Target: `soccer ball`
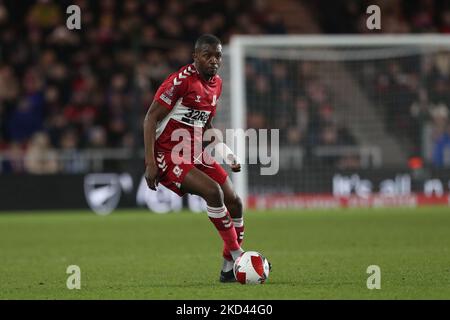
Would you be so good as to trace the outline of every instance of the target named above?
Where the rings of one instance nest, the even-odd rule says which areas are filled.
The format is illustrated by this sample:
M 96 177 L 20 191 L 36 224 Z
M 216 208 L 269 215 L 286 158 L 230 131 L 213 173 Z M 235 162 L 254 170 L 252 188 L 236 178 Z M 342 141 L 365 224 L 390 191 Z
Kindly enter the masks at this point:
M 259 253 L 255 251 L 246 251 L 237 258 L 234 264 L 233 269 L 236 280 L 242 284 L 261 284 L 265 282 L 268 278 L 270 270 L 269 269 L 269 264 L 266 258 Z

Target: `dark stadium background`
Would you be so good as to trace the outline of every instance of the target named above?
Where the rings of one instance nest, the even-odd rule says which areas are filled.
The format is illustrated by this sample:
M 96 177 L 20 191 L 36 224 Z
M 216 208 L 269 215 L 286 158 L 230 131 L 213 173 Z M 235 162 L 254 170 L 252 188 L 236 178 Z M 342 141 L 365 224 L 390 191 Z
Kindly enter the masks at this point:
M 322 1 L 156 1 L 0 1 L 1 44 L 0 59 L 0 158 L 1 190 L 5 199 L 0 208 L 15 209 L 87 207 L 80 192 L 84 175 L 95 172 L 129 173 L 134 181 L 134 195 L 143 171 L 143 154 L 142 120 L 158 86 L 169 73 L 190 62 L 193 42 L 201 33 L 215 33 L 227 45 L 233 35 L 290 34 L 393 34 L 448 33 L 450 29 L 449 8 L 445 1 Z M 354 157 L 325 156 L 313 157 L 311 147 L 324 145 L 355 146 L 358 139 L 347 127 L 329 123 L 339 108 L 329 103 L 330 93 L 321 82 L 307 91 L 308 77 L 287 85 L 287 89 L 296 86 L 303 98 L 290 102 L 284 114 L 277 111 L 283 103 L 283 87 L 274 86 L 267 74 L 260 73 L 248 78 L 248 93 L 253 99 L 248 105 L 247 128 L 282 128 L 280 146 L 299 146 L 306 150 L 305 165 L 294 174 L 304 179 L 292 179 L 291 169 L 282 170 L 274 181 L 264 184 L 265 179 L 254 174 L 255 183 L 252 192 L 257 193 L 272 189 L 306 193 L 330 193 L 333 172 L 337 170 L 361 170 L 360 160 Z M 411 163 L 438 169 L 449 165 L 436 152 L 429 161 L 421 158 L 423 148 L 419 133 L 425 122 L 434 122 L 436 147 L 446 148 L 448 137 L 445 128 L 448 121 L 448 107 L 450 103 L 450 79 L 437 71 L 428 74 L 426 92 L 431 103 L 440 104 L 439 112 L 425 111 L 413 114 L 409 109 L 421 94 L 412 87 L 403 87 L 393 81 L 378 94 L 389 97 L 384 100 L 386 130 L 400 141 L 406 141 L 411 162 L 397 169 L 399 174 L 411 174 Z M 61 181 L 78 181 L 60 189 L 66 196 L 56 197 L 50 204 L 51 194 L 28 193 L 30 200 L 27 205 L 15 198 L 9 187 L 11 178 L 18 189 L 29 188 L 37 190 L 51 181 L 55 175 L 61 175 Z M 369 4 L 380 4 L 382 11 L 382 30 L 369 30 L 365 27 L 366 9 Z M 64 25 L 68 15 L 64 10 L 73 3 L 81 7 L 82 29 L 69 31 Z M 280 65 L 274 75 L 277 84 L 289 81 L 288 65 Z M 325 102 L 316 102 L 313 92 L 325 94 Z M 379 70 L 378 78 L 391 76 L 387 65 L 386 70 Z M 427 171 L 424 178 L 439 178 L 439 173 Z M 378 174 L 392 180 L 395 176 L 383 171 Z M 250 173 L 258 171 L 257 166 L 249 166 Z M 127 206 L 133 205 L 131 200 L 121 204 Z M 24 179 L 13 179 L 20 175 L 25 175 Z

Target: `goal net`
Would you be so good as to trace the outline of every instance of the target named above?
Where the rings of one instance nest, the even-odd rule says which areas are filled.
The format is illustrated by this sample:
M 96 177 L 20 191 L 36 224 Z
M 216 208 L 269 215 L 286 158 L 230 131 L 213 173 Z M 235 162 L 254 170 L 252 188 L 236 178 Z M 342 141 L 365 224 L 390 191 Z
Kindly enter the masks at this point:
M 328 207 L 356 205 L 418 205 L 423 197 L 438 197 L 442 203 L 448 204 L 449 174 L 443 169 L 450 167 L 450 150 L 448 116 L 450 101 L 450 38 L 437 36 L 238 36 L 233 38 L 225 53 L 221 75 L 224 80 L 224 89 L 215 123 L 219 129 L 245 129 L 234 137 L 247 143 L 231 143 L 235 152 L 244 163 L 242 172 L 231 175 L 238 193 L 246 199 L 247 206 L 260 208 L 279 207 Z

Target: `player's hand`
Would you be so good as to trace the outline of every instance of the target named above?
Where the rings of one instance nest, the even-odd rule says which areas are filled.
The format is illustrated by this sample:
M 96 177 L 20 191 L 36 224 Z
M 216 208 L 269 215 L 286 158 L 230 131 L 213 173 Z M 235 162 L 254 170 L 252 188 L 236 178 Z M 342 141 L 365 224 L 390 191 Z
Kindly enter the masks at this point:
M 156 188 L 158 184 L 158 169 L 156 165 L 157 164 L 149 164 L 146 166 L 145 177 L 146 181 L 149 188 L 156 191 Z
M 230 167 L 233 172 L 240 172 L 241 170 L 241 164 L 237 162 L 237 161 L 234 157 L 231 162 Z

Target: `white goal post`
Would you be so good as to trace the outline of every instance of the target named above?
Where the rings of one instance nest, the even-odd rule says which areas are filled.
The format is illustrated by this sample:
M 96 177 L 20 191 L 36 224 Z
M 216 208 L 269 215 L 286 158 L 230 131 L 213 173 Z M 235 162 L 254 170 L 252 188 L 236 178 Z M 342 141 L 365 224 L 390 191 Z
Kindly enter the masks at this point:
M 370 59 L 385 59 L 391 57 L 399 57 L 436 50 L 450 50 L 450 37 L 441 35 L 344 35 L 340 36 L 294 35 L 263 35 L 259 36 L 239 35 L 232 37 L 229 45 L 225 52 L 229 57 L 228 65 L 229 71 L 229 82 L 224 81 L 224 86 L 229 85 L 230 121 L 229 125 L 235 129 L 247 129 L 247 116 L 248 100 L 246 84 L 246 57 L 251 56 L 259 56 L 264 57 L 269 56 L 282 59 L 302 59 L 318 61 L 348 61 Z M 247 163 L 242 163 L 242 173 L 231 175 L 236 191 L 246 203 L 249 192 L 249 182 L 248 167 Z M 241 143 L 235 152 L 240 159 L 246 159 L 245 146 Z M 388 158 L 385 150 L 383 159 L 385 164 Z M 359 52 L 350 49 L 359 48 Z M 377 156 L 383 157 L 383 153 Z

